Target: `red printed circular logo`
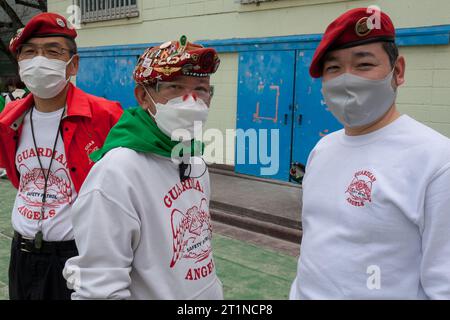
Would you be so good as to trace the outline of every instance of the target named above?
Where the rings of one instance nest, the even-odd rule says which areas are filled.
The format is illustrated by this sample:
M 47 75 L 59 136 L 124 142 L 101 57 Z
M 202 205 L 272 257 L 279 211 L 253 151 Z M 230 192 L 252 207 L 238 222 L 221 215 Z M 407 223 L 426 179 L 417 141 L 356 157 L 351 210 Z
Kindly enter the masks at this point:
M 346 194 L 348 194 L 347 201 L 352 205 L 358 207 L 363 207 L 368 202 L 372 202 L 372 190 L 373 184 L 376 180 L 375 176 L 369 171 L 363 170 L 364 171 L 359 171 L 355 173 L 354 177 L 347 189 Z

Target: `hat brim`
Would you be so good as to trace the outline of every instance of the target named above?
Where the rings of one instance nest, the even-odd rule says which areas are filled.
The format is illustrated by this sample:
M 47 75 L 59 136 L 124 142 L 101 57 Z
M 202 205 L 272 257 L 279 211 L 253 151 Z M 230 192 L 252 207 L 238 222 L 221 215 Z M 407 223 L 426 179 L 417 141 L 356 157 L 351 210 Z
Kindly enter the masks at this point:
M 337 50 L 350 48 L 362 45 L 364 45 L 379 42 L 395 42 L 395 38 L 393 37 L 379 37 L 375 38 L 372 38 L 360 40 L 329 48 L 325 53 L 325 54 L 330 51 L 333 51 Z

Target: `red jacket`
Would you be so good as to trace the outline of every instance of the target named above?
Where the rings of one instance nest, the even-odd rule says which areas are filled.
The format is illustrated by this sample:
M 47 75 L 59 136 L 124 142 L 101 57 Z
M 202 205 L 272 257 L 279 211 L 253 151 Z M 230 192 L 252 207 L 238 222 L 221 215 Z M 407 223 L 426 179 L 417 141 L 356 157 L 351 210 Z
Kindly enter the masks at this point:
M 69 83 L 66 114 L 63 118 L 61 128 L 65 150 L 71 177 L 77 193 L 94 163 L 87 157 L 95 150 L 101 148 L 110 130 L 119 119 L 123 111 L 119 103 L 87 94 L 73 85 Z M 34 104 L 33 95 L 29 94 L 26 98 L 9 103 L 0 114 L 0 167 L 6 168 L 8 177 L 16 189 L 18 189 L 20 178 L 15 163 L 16 152 L 22 129 L 24 117 Z

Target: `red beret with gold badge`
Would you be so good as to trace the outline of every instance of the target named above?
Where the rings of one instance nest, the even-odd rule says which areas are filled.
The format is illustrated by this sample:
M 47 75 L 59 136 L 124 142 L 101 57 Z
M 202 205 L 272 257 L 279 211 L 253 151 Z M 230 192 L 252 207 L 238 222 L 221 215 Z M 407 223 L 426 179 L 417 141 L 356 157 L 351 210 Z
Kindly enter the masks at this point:
M 310 75 L 314 78 L 318 78 L 322 76 L 323 59 L 326 53 L 333 50 L 342 49 L 375 42 L 395 42 L 395 28 L 389 16 L 383 12 L 370 7 L 368 8 L 358 8 L 350 10 L 339 17 L 328 26 L 319 45 L 316 50 L 310 68 Z
M 212 48 L 206 48 L 200 45 L 188 42 L 186 36 L 182 36 L 180 41 L 170 41 L 155 47 L 148 48 L 139 59 L 133 74 L 134 81 L 139 84 L 153 84 L 159 81 L 170 81 L 179 75 L 198 77 L 206 77 L 216 72 L 220 64 L 220 60 L 216 51 Z
M 11 39 L 9 49 L 15 55 L 20 45 L 24 43 L 29 39 L 35 37 L 64 37 L 74 39 L 77 37 L 77 33 L 74 27 L 67 21 L 65 17 L 55 13 L 42 13 L 35 16 L 28 22 L 24 28 L 18 30 L 15 36 Z

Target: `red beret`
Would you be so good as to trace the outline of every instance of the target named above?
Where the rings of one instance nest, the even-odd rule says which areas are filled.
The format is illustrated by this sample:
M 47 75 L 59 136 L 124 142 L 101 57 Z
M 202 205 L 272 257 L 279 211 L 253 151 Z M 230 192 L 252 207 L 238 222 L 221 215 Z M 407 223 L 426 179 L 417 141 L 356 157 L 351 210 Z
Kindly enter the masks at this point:
M 74 39 L 77 37 L 77 33 L 74 27 L 67 21 L 65 17 L 55 13 L 42 13 L 35 16 L 28 22 L 24 28 L 18 30 L 16 34 L 10 42 L 9 50 L 15 55 L 19 46 L 29 39 L 35 37 L 46 37 L 59 36 Z
M 333 50 L 352 47 L 373 42 L 384 41 L 395 42 L 395 28 L 389 16 L 383 12 L 378 11 L 376 12 L 371 8 L 357 8 L 348 11 L 339 17 L 328 26 L 318 47 L 315 52 L 310 68 L 310 73 L 313 78 L 318 78 L 322 76 L 322 60 L 326 53 Z M 380 17 L 379 22 L 375 21 L 376 17 Z
M 216 51 L 212 48 L 205 48 L 200 45 L 188 42 L 185 36 L 182 36 L 180 41 L 170 41 L 155 47 L 148 48 L 139 59 L 133 74 L 134 80 L 139 84 L 152 84 L 159 80 L 162 81 L 170 81 L 176 77 L 181 75 L 199 77 L 206 77 L 216 72 L 220 64 L 220 60 Z

